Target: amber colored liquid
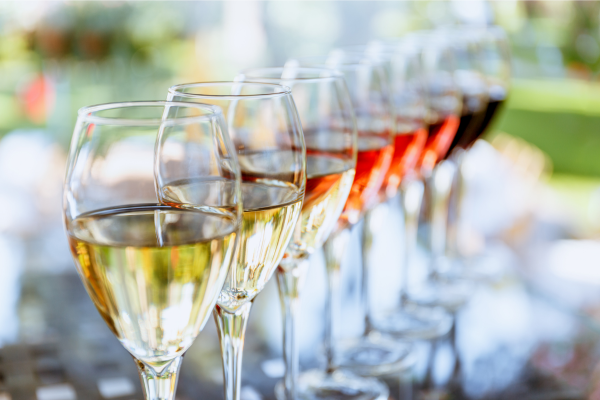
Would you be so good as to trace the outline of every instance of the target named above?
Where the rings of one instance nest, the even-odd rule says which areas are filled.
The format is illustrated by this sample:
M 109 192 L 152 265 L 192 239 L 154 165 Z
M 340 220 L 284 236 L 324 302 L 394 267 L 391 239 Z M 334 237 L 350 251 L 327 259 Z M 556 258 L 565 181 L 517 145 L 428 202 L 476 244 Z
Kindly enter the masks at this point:
M 317 154 L 309 154 L 306 159 L 307 175 L 304 201 L 300 218 L 295 227 L 293 235 L 283 260 L 280 265 L 284 270 L 295 266 L 293 258 L 304 257 L 320 247 L 328 237 L 338 220 L 344 206 L 354 178 L 355 171 L 352 159 L 346 159 L 333 155 Z
M 389 142 L 387 134 L 379 136 L 359 136 L 356 169 L 356 174 L 347 201 L 340 219 L 342 223 L 347 223 L 354 224 L 358 222 L 360 215 L 370 207 L 376 199 L 392 160 L 394 148 Z
M 404 176 L 414 169 L 424 148 L 428 135 L 426 128 L 421 128 L 407 133 L 400 133 L 395 135 L 393 146 L 393 154 L 390 167 L 384 179 L 384 183 L 382 187 L 388 197 L 394 196 Z
M 208 319 L 223 285 L 235 253 L 235 239 L 237 234 L 235 214 L 224 212 L 198 212 L 151 204 L 139 204 L 99 210 L 78 216 L 75 220 L 67 222 L 68 235 L 71 251 L 85 287 L 104 320 L 126 349 L 137 358 L 148 363 L 164 363 L 183 353 L 191 344 Z
M 441 120 L 434 123 L 430 124 L 428 132 L 428 138 L 426 142 L 424 151 L 423 151 L 419 160 L 419 164 L 422 170 L 430 171 L 434 168 L 436 164 L 444 158 L 448 152 L 453 139 L 456 133 L 460 123 L 460 118 L 454 115 L 450 115 Z

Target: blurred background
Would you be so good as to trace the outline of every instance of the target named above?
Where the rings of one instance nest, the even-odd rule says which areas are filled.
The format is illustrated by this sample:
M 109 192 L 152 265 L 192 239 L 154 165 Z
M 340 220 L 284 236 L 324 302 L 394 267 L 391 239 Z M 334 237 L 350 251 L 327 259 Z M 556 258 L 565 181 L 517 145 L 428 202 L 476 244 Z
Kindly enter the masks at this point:
M 281 65 L 290 57 L 322 54 L 339 45 L 361 44 L 377 38 L 397 37 L 411 31 L 455 24 L 498 24 L 508 32 L 513 58 L 513 79 L 508 102 L 483 142 L 477 143 L 470 161 L 470 217 L 481 238 L 473 251 L 485 262 L 520 269 L 516 276 L 536 276 L 535 290 L 509 279 L 494 288 L 501 291 L 501 300 L 486 293 L 464 319 L 474 324 L 491 309 L 497 310 L 499 321 L 461 339 L 480 349 L 466 353 L 465 371 L 476 377 L 480 365 L 487 365 L 489 379 L 473 380 L 466 390 L 475 398 L 508 390 L 527 365 L 543 370 L 542 377 L 553 376 L 559 384 L 537 386 L 567 394 L 555 398 L 600 398 L 595 371 L 600 307 L 600 275 L 595 264 L 600 257 L 596 240 L 600 234 L 600 2 L 594 1 L 359 1 L 127 2 L 121 1 L 89 2 L 0 2 L 0 209 L 0 344 L 20 355 L 19 343 L 37 344 L 69 335 L 60 326 L 69 319 L 60 310 L 80 297 L 82 310 L 92 313 L 92 322 L 69 320 L 80 329 L 70 334 L 114 340 L 100 321 L 76 278 L 61 220 L 62 185 L 66 155 L 79 107 L 112 101 L 165 99 L 167 87 L 177 83 L 232 79 L 242 68 Z M 281 374 L 279 312 L 274 285 L 259 297 L 252 334 L 262 338 L 249 346 L 248 362 L 274 361 L 263 365 L 263 373 L 275 379 L 246 394 L 250 400 L 264 396 Z M 214 333 L 208 332 L 190 352 L 190 374 L 212 380 L 216 396 L 220 396 L 220 366 Z M 549 324 L 532 327 L 526 323 L 538 305 L 523 299 L 532 291 L 543 290 L 546 299 L 556 300 L 552 288 L 568 286 L 567 280 L 586 285 L 559 296 L 567 305 L 549 313 Z M 308 302 L 304 319 L 319 311 L 320 294 Z M 303 346 L 313 346 L 319 339 L 320 332 L 306 332 Z M 443 381 L 449 365 L 442 350 L 438 378 Z M 322 270 L 314 271 L 315 290 L 323 289 Z M 517 356 L 493 361 L 509 347 Z M 0 374 L 0 397 L 11 387 Z M 540 327 L 547 327 L 540 340 L 531 338 Z M 586 328 L 564 328 L 581 324 L 582 308 Z M 73 400 L 64 393 L 53 400 Z M 502 329 L 518 333 L 497 336 Z M 184 384 L 178 397 L 188 396 Z M 383 250 L 394 246 L 389 241 L 381 245 Z M 47 385 L 62 382 L 48 377 Z M 479 364 L 484 354 L 489 364 Z M 59 308 L 52 314 L 47 307 Z
M 600 176 L 600 134 L 600 3 L 588 1 L 417 2 L 294 2 L 261 1 L 225 2 L 0 2 L 0 176 L 2 180 L 0 202 L 11 210 L 0 222 L 0 229 L 26 236 L 36 235 L 47 236 L 41 229 L 60 229 L 60 183 L 64 169 L 63 165 L 78 109 L 86 105 L 129 100 L 165 99 L 167 87 L 175 83 L 232 79 L 242 68 L 282 65 L 287 58 L 325 53 L 335 46 L 364 43 L 375 38 L 396 37 L 413 30 L 458 23 L 495 23 L 507 30 L 512 46 L 514 78 L 507 107 L 492 132 L 504 132 L 533 144 L 547 155 L 557 187 L 574 186 L 578 193 L 595 185 L 595 178 Z M 57 255 L 38 258 L 29 253 L 27 268 L 53 268 Z M 592 228 L 600 227 L 600 208 L 598 214 L 578 216 Z M 54 253 L 65 247 L 64 235 L 57 234 L 60 245 L 51 248 Z M 574 207 L 580 212 L 591 207 Z M 37 253 L 45 248 L 36 244 Z

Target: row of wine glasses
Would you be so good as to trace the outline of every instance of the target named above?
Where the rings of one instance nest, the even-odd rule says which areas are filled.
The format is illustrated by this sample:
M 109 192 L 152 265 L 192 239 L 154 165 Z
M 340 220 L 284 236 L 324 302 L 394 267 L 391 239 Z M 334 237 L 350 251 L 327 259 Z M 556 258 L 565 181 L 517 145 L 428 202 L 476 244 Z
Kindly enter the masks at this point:
M 312 65 L 333 67 L 343 72 L 350 89 L 359 86 L 353 72 L 370 66 L 383 85 L 375 78 L 371 87 L 389 101 L 382 101 L 365 95 L 353 97 L 358 129 L 357 180 L 353 185 L 364 199 L 354 218 L 343 219 L 324 246 L 329 285 L 327 304 L 325 349 L 327 364 L 325 371 L 313 370 L 297 375 L 297 356 L 285 347 L 287 371 L 283 384 L 278 386 L 276 392 L 279 399 L 348 397 L 385 398 L 389 392 L 381 382 L 373 379 L 406 368 L 413 360 L 410 341 L 435 339 L 448 333 L 454 321 L 453 316 L 468 300 L 473 283 L 461 277 L 463 264 L 449 265 L 452 257 L 457 257 L 456 227 L 449 223 L 449 206 L 454 203 L 453 223 L 457 223 L 462 181 L 459 169 L 465 153 L 486 130 L 500 102 L 506 98 L 510 70 L 506 39 L 501 29 L 449 29 L 414 33 L 400 40 L 337 49 L 326 57 L 315 57 L 289 61 L 288 65 Z M 369 272 L 368 257 L 372 243 L 370 216 L 377 203 L 392 202 L 398 191 L 404 219 L 404 274 L 398 303 L 369 305 Z M 363 219 L 362 308 L 365 324 L 364 334 L 358 339 L 334 342 L 332 335 L 332 299 L 339 284 L 340 265 L 348 238 L 347 230 Z M 425 231 L 429 257 L 429 270 L 424 281 L 409 283 L 408 268 L 413 262 L 419 228 Z M 366 137 L 383 137 L 377 132 L 371 134 L 374 120 L 381 127 L 387 126 L 391 135 L 388 146 L 381 142 L 378 158 L 371 156 L 375 147 Z M 359 176 L 367 173 L 370 185 L 360 186 Z M 364 112 L 366 101 L 369 109 L 380 113 Z M 450 194 L 459 198 L 450 202 Z M 352 199 L 352 190 L 346 208 Z
M 168 88 L 166 101 L 116 103 L 81 108 L 73 136 L 65 181 L 64 200 L 65 224 L 74 260 L 85 287 L 107 325 L 136 360 L 147 398 L 173 400 L 181 359 L 213 312 L 220 338 L 223 362 L 225 399 L 239 400 L 245 330 L 253 300 L 276 273 L 284 317 L 285 379 L 275 388 L 278 399 L 348 397 L 387 398 L 387 387 L 374 377 L 408 367 L 412 348 L 406 339 L 437 337 L 448 331 L 451 319 L 440 303 L 420 294 L 454 289 L 455 281 L 441 275 L 439 264 L 447 258 L 445 234 L 450 189 L 444 187 L 444 179 L 454 187 L 454 169 L 442 166 L 460 163 L 460 154 L 450 148 L 466 150 L 491 121 L 490 98 L 499 99 L 506 82 L 491 75 L 507 57 L 496 50 L 503 38 L 495 29 L 472 31 L 419 32 L 400 40 L 334 50 L 328 56 L 292 59 L 282 67 L 245 70 L 234 81 L 181 84 Z M 405 218 L 406 271 L 416 245 L 419 212 L 424 192 L 432 258 L 429 286 L 414 295 L 405 279 L 398 307 L 369 307 L 367 294 L 369 265 L 363 261 L 364 333 L 360 338 L 334 344 L 332 325 L 333 301 L 349 234 L 364 217 L 363 256 L 369 252 L 371 236 L 368 225 L 371 210 L 379 203 L 394 200 L 399 190 Z M 299 371 L 294 322 L 310 256 L 322 246 L 324 250 L 328 280 L 326 312 L 326 370 Z M 478 113 L 478 130 L 464 117 L 471 140 L 456 140 L 464 116 Z M 473 94 L 459 84 L 464 80 L 469 86 L 475 75 L 481 84 Z M 464 56 L 465 66 L 458 67 L 458 56 Z M 460 112 L 473 103 L 472 114 Z
M 362 54 L 370 58 L 384 60 L 392 93 L 396 121 L 394 158 L 398 164 L 392 166 L 387 175 L 394 177 L 395 170 L 399 179 L 387 180 L 381 191 L 380 201 L 390 203 L 395 183 L 400 190 L 400 202 L 404 223 L 404 251 L 403 276 L 399 302 L 395 305 L 381 304 L 369 308 L 368 259 L 373 239 L 373 228 L 370 219 L 373 208 L 366 210 L 362 233 L 363 267 L 363 295 L 365 318 L 365 336 L 376 338 L 379 343 L 372 341 L 369 348 L 350 349 L 338 346 L 340 364 L 363 376 L 377 376 L 387 374 L 411 362 L 410 352 L 402 354 L 406 341 L 435 339 L 448 333 L 454 322 L 453 315 L 468 302 L 474 282 L 469 279 L 473 271 L 467 271 L 467 262 L 460 253 L 461 239 L 459 232 L 461 202 L 464 181 L 461 172 L 461 165 L 469 148 L 486 130 L 508 93 L 510 74 L 510 56 L 505 35 L 501 29 L 495 27 L 486 29 L 450 29 L 416 32 L 400 40 L 372 43 L 365 46 L 351 46 L 340 51 Z M 412 265 L 419 230 L 423 231 L 429 258 L 429 270 L 420 281 L 409 280 L 408 269 Z M 382 343 L 385 336 L 398 339 L 395 353 Z M 336 388 L 338 393 L 347 393 L 348 386 Z M 427 129 L 423 139 L 419 140 L 420 129 Z M 411 162 L 411 154 L 417 154 L 418 162 Z

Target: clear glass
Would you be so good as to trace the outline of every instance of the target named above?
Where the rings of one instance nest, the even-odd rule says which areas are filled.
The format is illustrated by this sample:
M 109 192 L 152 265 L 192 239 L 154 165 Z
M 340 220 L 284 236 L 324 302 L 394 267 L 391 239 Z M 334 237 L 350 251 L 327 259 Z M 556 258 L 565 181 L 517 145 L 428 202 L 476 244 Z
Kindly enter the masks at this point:
M 444 30 L 447 35 L 452 38 L 452 46 L 457 64 L 455 75 L 457 83 L 463 94 L 463 107 L 459 127 L 447 157 L 448 163 L 454 163 L 454 176 L 449 195 L 445 250 L 445 257 L 448 264 L 444 275 L 459 277 L 464 265 L 458 254 L 459 209 L 462 202 L 463 181 L 460 170 L 464 159 L 465 153 L 481 135 L 485 129 L 490 97 L 490 93 L 484 71 L 485 66 L 483 57 L 485 30 L 463 27 Z
M 450 204 L 450 208 L 447 237 L 448 237 L 447 248 L 448 257 L 453 260 L 454 274 L 459 276 L 486 279 L 494 279 L 493 272 L 470 268 L 467 258 L 469 246 L 461 233 L 466 230 L 462 223 L 460 216 L 463 195 L 465 190 L 465 180 L 463 176 L 464 161 L 468 151 L 476 140 L 487 132 L 488 128 L 507 98 L 510 84 L 510 54 L 507 39 L 503 30 L 497 26 L 483 29 L 465 29 L 464 35 L 468 35 L 473 51 L 473 56 L 477 61 L 478 72 L 480 72 L 488 98 L 485 109 L 478 123 L 471 127 L 474 132 L 470 140 L 460 142 L 452 157 L 457 166 L 457 172 Z
M 396 202 L 396 195 L 400 189 L 399 203 L 402 211 L 404 226 L 404 259 L 401 265 L 402 275 L 398 304 L 381 304 L 376 308 L 371 309 L 373 315 L 366 317 L 373 329 L 400 339 L 430 339 L 447 334 L 452 322 L 451 315 L 439 307 L 419 306 L 409 301 L 407 292 L 409 266 L 412 262 L 416 244 L 417 226 L 424 186 L 418 178 L 417 162 L 423 151 L 428 136 L 426 123 L 427 109 L 427 100 L 425 92 L 422 53 L 421 49 L 404 40 L 396 40 L 385 42 L 373 42 L 366 46 L 352 46 L 344 49 L 350 52 L 359 52 L 388 60 L 388 73 L 395 112 L 396 127 L 394 141 L 394 150 L 391 167 L 386 175 L 380 194 L 380 202 Z M 367 212 L 363 227 L 362 248 L 365 284 L 368 282 L 368 256 L 371 252 L 374 232 L 379 229 L 371 219 L 372 209 Z M 369 298 L 366 286 L 363 295 Z M 387 268 L 394 266 L 381 266 Z
M 306 185 L 306 151 L 302 128 L 294 100 L 289 88 L 278 84 L 239 82 L 217 82 L 177 85 L 169 88 L 169 99 L 207 103 L 218 105 L 223 109 L 229 132 L 240 164 L 243 207 L 242 223 L 237 258 L 220 295 L 214 314 L 220 336 L 223 361 L 226 400 L 240 400 L 242 357 L 245 331 L 252 300 L 264 287 L 277 268 L 292 237 L 302 208 Z M 183 194 L 194 191 L 186 187 Z
M 426 232 L 430 256 L 430 270 L 428 282 L 409 288 L 409 298 L 420 305 L 441 306 L 451 311 L 455 311 L 464 305 L 468 299 L 470 286 L 467 282 L 448 280 L 443 274 L 449 267 L 446 256 L 446 235 L 450 195 L 456 173 L 455 163 L 444 159 L 448 156 L 454 139 L 459 131 L 463 106 L 463 93 L 459 84 L 461 67 L 465 66 L 465 60 L 454 41 L 458 39 L 447 32 L 438 30 L 415 33 L 408 38 L 413 44 L 421 48 L 425 78 L 426 91 L 429 103 L 428 124 L 429 136 L 419 162 L 421 175 L 425 181 L 423 223 L 422 227 Z
M 475 30 L 468 28 L 456 28 L 441 31 L 450 40 L 456 63 L 455 80 L 462 94 L 462 109 L 459 127 L 450 147 L 447 156 L 451 157 L 455 153 L 460 153 L 460 149 L 465 149 L 471 146 L 481 133 L 481 128 L 484 121 L 489 99 L 488 87 L 484 73 L 481 55 L 483 35 L 473 34 Z
M 308 265 L 308 258 L 313 252 L 321 247 L 335 226 L 345 204 L 354 179 L 356 162 L 356 130 L 352 105 L 349 93 L 341 73 L 331 69 L 286 66 L 286 67 L 253 69 L 244 71 L 239 80 L 279 83 L 291 88 L 302 124 L 307 151 L 307 179 L 305 197 L 300 220 L 277 271 L 278 284 L 283 314 L 283 353 L 286 369 L 283 386 L 279 385 L 278 390 L 285 391 L 284 398 L 295 399 L 298 373 L 298 350 L 296 342 L 295 317 L 300 305 L 299 298 Z
M 63 209 L 66 231 L 73 257 L 84 286 L 107 325 L 136 361 L 147 400 L 173 400 L 182 357 L 206 322 L 215 305 L 234 257 L 241 216 L 240 191 L 240 175 L 233 146 L 228 136 L 220 109 L 209 105 L 156 101 L 107 104 L 81 108 L 73 135 L 65 180 Z M 177 207 L 163 203 L 157 190 L 159 181 L 185 178 L 191 158 L 195 159 L 192 178 L 210 183 L 211 195 L 197 200 L 197 207 Z M 181 137 L 193 138 L 191 147 L 182 146 Z
M 392 141 L 394 131 L 392 102 L 387 81 L 385 62 L 360 55 L 354 55 L 336 51 L 327 56 L 306 58 L 288 61 L 287 65 L 297 65 L 333 68 L 343 73 L 348 87 L 358 130 L 356 173 L 349 195 L 335 230 L 324 245 L 328 280 L 325 350 L 327 361 L 326 371 L 313 370 L 300 374 L 298 381 L 297 397 L 304 398 L 335 396 L 341 398 L 360 396 L 387 395 L 387 388 L 376 380 L 358 377 L 347 370 L 356 366 L 355 357 L 342 348 L 359 353 L 364 351 L 372 353 L 371 349 L 373 345 L 381 343 L 377 338 L 366 335 L 358 339 L 346 340 L 338 346 L 333 346 L 332 328 L 332 298 L 336 295 L 339 277 L 338 273 L 342 257 L 346 248 L 348 230 L 358 223 L 366 211 L 375 203 L 391 161 L 393 152 Z M 398 353 L 398 345 L 386 343 L 391 345 L 387 354 Z M 337 366 L 346 368 L 345 372 L 338 371 Z

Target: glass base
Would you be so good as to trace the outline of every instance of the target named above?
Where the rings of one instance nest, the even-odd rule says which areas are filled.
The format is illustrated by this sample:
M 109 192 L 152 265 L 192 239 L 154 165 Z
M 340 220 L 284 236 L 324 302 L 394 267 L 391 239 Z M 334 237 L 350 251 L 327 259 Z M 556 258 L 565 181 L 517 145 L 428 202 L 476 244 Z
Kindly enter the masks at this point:
M 405 301 L 399 309 L 390 312 L 374 318 L 374 326 L 377 330 L 394 337 L 409 340 L 432 340 L 444 336 L 450 331 L 453 321 L 452 315 L 440 307 L 425 306 L 413 303 L 409 301 Z
M 341 368 L 362 376 L 381 376 L 395 373 L 406 370 L 413 365 L 414 361 L 412 349 L 412 344 L 388 337 L 381 334 L 380 332 L 375 331 L 365 337 L 341 341 L 336 347 L 336 355 L 335 364 Z
M 488 284 L 494 284 L 499 282 L 507 276 L 506 264 L 497 261 L 498 257 L 486 254 L 484 255 L 472 257 L 468 259 L 462 258 L 456 258 L 453 262 L 452 274 L 450 278 L 455 277 L 466 280 Z
M 297 399 L 286 399 L 284 386 L 282 381 L 278 382 L 275 388 L 275 395 L 278 400 L 387 400 L 389 396 L 389 390 L 385 384 L 374 378 L 367 378 L 358 376 L 348 371 L 337 370 L 330 374 L 320 370 L 310 370 L 299 375 L 297 386 Z
M 473 282 L 467 279 L 461 279 L 459 278 L 453 279 L 438 275 L 435 275 L 429 279 L 427 283 L 419 289 L 409 291 L 409 297 L 412 302 L 421 306 L 436 307 L 436 306 L 443 307 L 453 314 L 466 305 L 472 294 L 475 286 Z

